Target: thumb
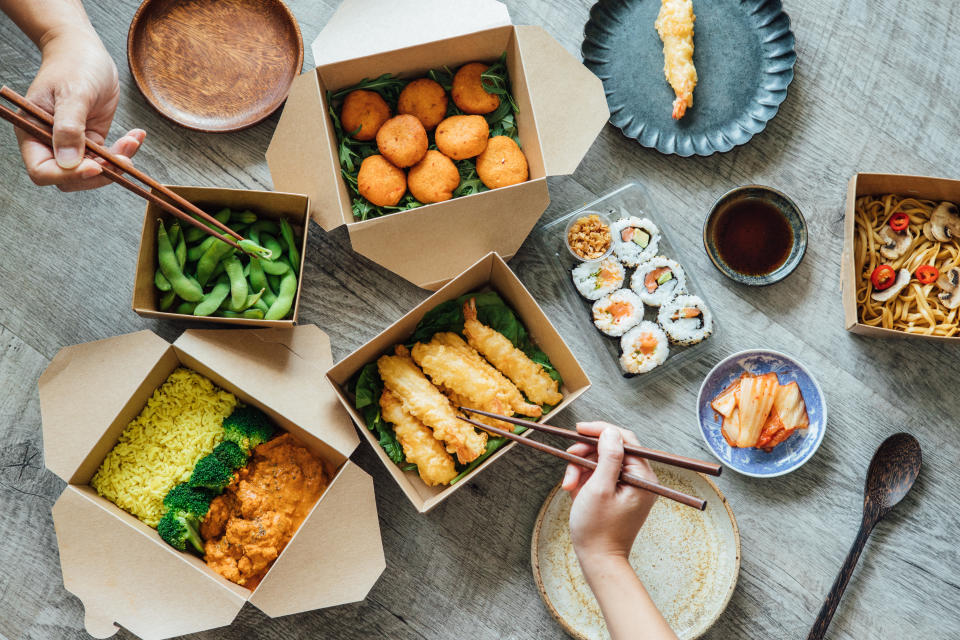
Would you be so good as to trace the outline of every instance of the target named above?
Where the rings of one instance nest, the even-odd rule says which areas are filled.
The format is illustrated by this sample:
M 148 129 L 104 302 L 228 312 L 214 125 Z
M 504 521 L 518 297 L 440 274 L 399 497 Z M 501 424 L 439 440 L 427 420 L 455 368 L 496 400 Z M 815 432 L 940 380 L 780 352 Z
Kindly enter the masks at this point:
M 57 101 L 55 106 L 53 132 L 54 154 L 57 164 L 64 169 L 71 169 L 77 167 L 82 160 L 85 152 L 85 135 L 88 106 L 81 98 L 68 97 Z
M 586 484 L 591 486 L 595 490 L 610 492 L 614 491 L 620 475 L 624 452 L 621 433 L 616 427 L 608 427 L 600 434 L 597 446 L 597 467 Z

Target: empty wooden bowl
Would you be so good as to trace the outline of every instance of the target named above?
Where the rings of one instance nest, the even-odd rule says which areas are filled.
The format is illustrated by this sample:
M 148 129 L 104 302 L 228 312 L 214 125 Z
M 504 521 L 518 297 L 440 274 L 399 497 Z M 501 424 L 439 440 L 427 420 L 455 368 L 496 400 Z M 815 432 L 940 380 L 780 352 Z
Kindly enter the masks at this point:
M 149 103 L 165 117 L 187 128 L 207 132 L 231 132 L 249 127 L 263 120 L 283 103 L 293 80 L 300 72 L 304 54 L 301 33 L 294 17 L 281 0 L 144 0 L 135 14 L 128 35 L 127 52 L 130 69 L 137 86 Z

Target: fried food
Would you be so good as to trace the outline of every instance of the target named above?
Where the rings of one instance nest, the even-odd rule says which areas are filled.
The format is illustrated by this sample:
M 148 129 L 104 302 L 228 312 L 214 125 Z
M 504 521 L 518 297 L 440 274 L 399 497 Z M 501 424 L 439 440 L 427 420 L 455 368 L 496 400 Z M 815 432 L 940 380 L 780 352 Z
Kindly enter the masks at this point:
M 664 72 L 666 79 L 675 92 L 672 115 L 673 119 L 679 119 L 684 116 L 686 109 L 693 106 L 693 92 L 698 80 L 697 74 L 693 61 L 694 46 L 693 42 L 695 17 L 691 0 L 662 0 L 655 27 L 663 43 L 664 63 Z
M 349 93 L 343 101 L 340 118 L 343 129 L 347 134 L 356 139 L 364 141 L 373 140 L 381 127 L 391 116 L 390 108 L 382 97 L 376 92 L 365 90 L 356 90 Z
M 500 395 L 500 387 L 495 379 L 490 376 L 462 351 L 434 342 L 429 343 L 417 343 L 412 350 L 413 359 L 436 386 L 448 389 L 466 401 L 462 406 L 479 409 L 503 415 L 510 412 L 509 403 Z
M 454 160 L 461 160 L 470 158 L 480 155 L 487 147 L 489 136 L 489 127 L 487 121 L 480 115 L 462 115 L 448 117 L 437 126 L 435 136 L 437 148 L 445 155 Z
M 445 201 L 451 199 L 454 191 L 460 184 L 460 173 L 453 161 L 438 151 L 429 149 L 423 159 L 409 170 L 408 177 L 408 186 L 411 193 L 416 199 L 425 204 Z
M 446 115 L 448 104 L 448 98 L 446 92 L 440 84 L 428 78 L 421 78 L 408 83 L 401 92 L 398 99 L 397 110 L 398 114 L 409 114 L 418 118 L 427 131 L 431 131 L 443 120 Z
M 541 405 L 547 404 L 556 405 L 564 398 L 558 389 L 558 383 L 549 376 L 538 363 L 534 362 L 504 336 L 495 330 L 483 324 L 477 320 L 475 301 L 472 299 L 464 305 L 464 332 L 467 342 L 516 385 L 531 401 Z
M 377 146 L 381 154 L 394 165 L 401 168 L 412 166 L 421 160 L 427 152 L 428 142 L 426 131 L 418 118 L 407 113 L 388 119 L 380 128 L 376 135 Z
M 372 155 L 364 159 L 359 170 L 357 180 L 359 194 L 377 206 L 394 206 L 402 199 L 407 189 L 407 177 L 403 170 L 395 166 L 381 155 Z
M 397 345 L 395 356 L 381 356 L 377 362 L 379 372 L 386 388 L 396 395 L 402 402 L 405 409 L 433 430 L 434 437 L 444 442 L 448 452 L 456 454 L 459 461 L 465 465 L 480 456 L 485 450 L 487 437 L 486 433 L 479 433 L 470 425 L 458 419 L 455 411 L 449 400 L 431 383 L 416 365 L 405 347 Z
M 406 460 L 417 465 L 417 469 L 421 479 L 429 486 L 448 484 L 457 474 L 453 459 L 446 451 L 440 441 L 435 438 L 432 430 L 404 409 L 401 400 L 390 391 L 384 390 L 379 401 L 383 418 L 393 424 L 394 431 L 402 447 Z
M 466 114 L 486 114 L 494 111 L 499 107 L 500 99 L 498 95 L 487 92 L 482 83 L 481 76 L 489 67 L 484 63 L 474 62 L 462 66 L 455 75 L 453 80 L 451 94 L 455 104 Z
M 529 175 L 528 165 L 525 155 L 513 139 L 506 136 L 496 136 L 489 139 L 484 151 L 477 157 L 476 164 L 477 173 L 484 185 L 491 189 L 508 186 L 526 181 Z

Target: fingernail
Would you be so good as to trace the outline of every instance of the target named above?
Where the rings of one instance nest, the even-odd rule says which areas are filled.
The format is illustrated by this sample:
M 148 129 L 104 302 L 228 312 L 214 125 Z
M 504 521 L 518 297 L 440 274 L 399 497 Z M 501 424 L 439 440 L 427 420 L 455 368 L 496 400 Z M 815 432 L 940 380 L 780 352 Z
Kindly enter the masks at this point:
M 618 445 L 622 445 L 622 436 L 618 429 L 610 427 L 603 430 L 600 436 L 600 441 L 609 446 Z
M 72 169 L 78 166 L 82 160 L 82 156 L 77 148 L 73 147 L 64 147 L 56 150 L 55 156 L 57 164 L 64 169 Z

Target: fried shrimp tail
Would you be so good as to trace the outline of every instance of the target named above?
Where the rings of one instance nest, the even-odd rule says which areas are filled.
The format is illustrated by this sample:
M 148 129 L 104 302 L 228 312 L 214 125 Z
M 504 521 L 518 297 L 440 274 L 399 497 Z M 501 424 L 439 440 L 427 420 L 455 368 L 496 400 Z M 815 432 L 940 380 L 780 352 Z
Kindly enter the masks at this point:
M 538 363 L 533 361 L 517 348 L 502 334 L 478 321 L 476 312 L 475 299 L 471 299 L 464 306 L 464 333 L 470 346 L 477 350 L 495 367 L 508 378 L 532 401 L 540 405 L 547 404 L 553 405 L 559 403 L 563 397 L 558 388 L 558 383 L 549 376 Z
M 673 103 L 672 117 L 677 120 L 683 117 L 687 108 L 693 106 L 693 92 L 698 80 L 697 74 L 693 61 L 694 46 L 693 41 L 695 16 L 693 10 L 692 0 L 662 0 L 655 27 L 663 43 L 664 65 L 664 72 L 666 79 L 675 92 L 676 98 Z
M 486 433 L 479 433 L 468 424 L 458 419 L 456 412 L 450 402 L 426 377 L 413 361 L 406 347 L 398 345 L 395 356 L 381 356 L 377 362 L 379 372 L 386 388 L 398 397 L 402 402 L 404 409 L 432 429 L 435 438 L 444 442 L 447 451 L 456 454 L 459 461 L 464 464 L 473 461 L 485 451 L 487 438 Z
M 416 464 L 421 479 L 429 486 L 449 484 L 457 474 L 453 459 L 446 451 L 440 441 L 436 439 L 430 428 L 404 409 L 402 401 L 390 391 L 384 390 L 379 401 L 383 418 L 393 424 L 394 431 L 408 461 Z

